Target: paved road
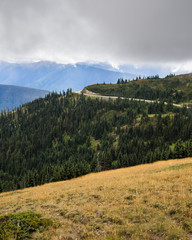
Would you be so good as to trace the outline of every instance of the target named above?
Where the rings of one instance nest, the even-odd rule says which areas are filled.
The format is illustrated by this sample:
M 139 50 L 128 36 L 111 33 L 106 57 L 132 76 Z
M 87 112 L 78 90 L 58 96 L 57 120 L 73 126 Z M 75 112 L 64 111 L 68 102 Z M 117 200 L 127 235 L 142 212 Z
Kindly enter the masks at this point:
M 111 99 L 115 99 L 120 98 L 116 96 L 105 96 L 101 95 L 88 91 L 87 92 L 83 92 L 83 95 L 97 98 L 106 99 L 106 100 Z M 140 99 L 134 98 L 130 98 L 120 97 L 122 99 L 127 99 L 137 101 L 142 101 L 150 103 L 154 103 L 155 102 L 160 103 L 160 101 L 152 100 Z M 190 108 L 191 107 L 179 104 L 173 104 L 173 106 L 181 108 L 184 107 Z M 80 91 L 76 91 L 73 93 L 82 94 L 82 91 L 84 90 L 78 90 Z M 164 102 L 164 104 L 169 104 L 166 102 Z

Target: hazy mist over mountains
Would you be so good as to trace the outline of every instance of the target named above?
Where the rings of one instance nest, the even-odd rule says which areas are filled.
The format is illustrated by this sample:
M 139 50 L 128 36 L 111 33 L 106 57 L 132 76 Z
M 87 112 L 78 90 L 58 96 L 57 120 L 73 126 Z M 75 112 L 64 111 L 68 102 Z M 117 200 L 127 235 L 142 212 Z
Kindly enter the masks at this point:
M 49 93 L 48 91 L 30 88 L 22 87 L 7 85 L 1 85 L 0 83 L 0 110 L 4 110 L 2 109 L 9 110 L 7 109 L 12 110 L 16 107 L 20 107 L 19 106 L 28 102 L 30 102 L 38 98 L 43 97 Z
M 117 82 L 118 78 L 133 79 L 136 75 L 117 69 L 107 64 L 94 64 L 78 63 L 75 65 L 69 64 L 65 65 L 52 62 L 42 61 L 43 62 L 25 63 L 14 63 L 0 62 L 0 83 L 5 84 L 21 86 L 33 88 L 43 89 L 51 91 L 60 91 L 65 90 L 68 88 L 72 88 L 73 91 L 82 89 L 87 85 L 106 82 L 107 83 L 113 83 Z
M 0 62 L 0 109 L 12 109 L 27 102 L 31 101 L 39 97 L 43 97 L 50 91 L 54 91 L 61 92 L 70 88 L 74 91 L 82 89 L 86 86 L 97 83 L 116 83 L 119 77 L 120 78 L 131 80 L 140 75 L 145 76 L 159 73 L 160 77 L 166 74 L 159 68 L 135 67 L 132 65 L 113 66 L 106 63 L 85 63 L 67 64 L 45 61 L 40 61 L 38 62 L 12 63 L 6 62 Z M 45 90 L 47 91 L 40 91 Z

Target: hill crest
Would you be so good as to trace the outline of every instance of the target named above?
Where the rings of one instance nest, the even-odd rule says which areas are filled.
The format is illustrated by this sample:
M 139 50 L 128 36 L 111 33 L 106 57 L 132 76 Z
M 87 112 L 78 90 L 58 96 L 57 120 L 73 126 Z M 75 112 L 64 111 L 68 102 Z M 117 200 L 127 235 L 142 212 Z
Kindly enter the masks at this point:
M 88 90 L 102 95 L 113 96 L 125 97 L 130 98 L 136 98 L 152 100 L 160 100 L 168 102 L 179 103 L 190 103 L 192 100 L 192 73 L 188 74 L 176 75 L 169 75 L 165 78 L 161 78 L 157 75 L 148 77 L 143 79 L 139 78 L 133 79 L 135 80 L 128 81 L 122 78 L 118 80 L 116 84 L 97 84 L 86 86 Z

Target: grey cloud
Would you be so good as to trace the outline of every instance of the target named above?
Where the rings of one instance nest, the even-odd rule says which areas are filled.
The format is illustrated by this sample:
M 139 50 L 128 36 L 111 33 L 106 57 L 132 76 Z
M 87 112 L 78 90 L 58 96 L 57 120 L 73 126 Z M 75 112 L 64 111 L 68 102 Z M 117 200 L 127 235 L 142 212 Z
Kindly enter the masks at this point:
M 86 0 L 0 0 L 0 56 L 1 60 L 8 59 L 31 59 L 71 61 L 86 61 L 90 60 L 126 63 L 159 63 L 182 62 L 192 60 L 192 33 L 191 29 L 192 17 L 191 11 L 192 7 L 192 0 L 98 0 L 96 1 Z

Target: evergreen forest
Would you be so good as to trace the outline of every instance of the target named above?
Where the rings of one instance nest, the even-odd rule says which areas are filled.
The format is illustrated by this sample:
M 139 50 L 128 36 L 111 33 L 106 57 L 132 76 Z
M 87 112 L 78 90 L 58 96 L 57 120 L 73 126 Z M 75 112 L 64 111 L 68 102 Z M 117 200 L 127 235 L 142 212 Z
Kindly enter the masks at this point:
M 70 89 L 62 93 L 50 93 L 44 98 L 40 98 L 32 102 L 22 106 L 11 112 L 7 111 L 2 111 L 0 117 L 0 192 L 14 190 L 77 177 L 91 172 L 95 172 L 153 162 L 159 160 L 166 160 L 172 158 L 192 157 L 192 110 L 185 107 L 181 108 L 174 107 L 171 103 L 166 105 L 162 102 L 148 103 L 124 99 L 108 100 L 96 99 L 81 95 L 73 94 Z

